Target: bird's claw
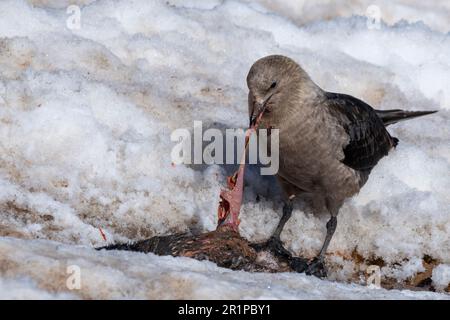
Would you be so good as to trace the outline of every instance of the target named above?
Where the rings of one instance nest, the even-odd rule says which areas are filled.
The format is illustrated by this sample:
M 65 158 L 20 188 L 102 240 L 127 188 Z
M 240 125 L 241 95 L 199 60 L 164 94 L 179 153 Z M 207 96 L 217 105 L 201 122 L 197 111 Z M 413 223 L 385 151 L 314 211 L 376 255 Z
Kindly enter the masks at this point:
M 291 257 L 289 263 L 290 261 L 290 267 L 295 271 L 299 273 L 303 273 L 308 267 L 308 260 L 303 258 L 297 257 Z
M 309 263 L 304 272 L 308 275 L 313 275 L 319 278 L 326 278 L 327 276 L 327 272 L 324 261 L 322 257 L 316 257 Z
M 319 278 L 327 278 L 327 271 L 322 257 L 316 257 L 310 262 L 306 259 L 299 257 L 293 257 L 291 253 L 283 247 L 281 240 L 275 237 L 271 237 L 267 242 L 259 244 L 252 245 L 255 250 L 260 251 L 264 250 L 269 251 L 274 254 L 274 255 L 287 261 L 292 269 L 296 272 L 301 273 L 305 273 L 308 275 L 313 275 Z
M 290 260 L 292 257 L 291 253 L 286 249 L 283 246 L 281 240 L 275 237 L 271 237 L 267 242 L 261 244 L 257 244 L 253 245 L 254 249 L 258 251 L 269 251 L 275 255 L 275 256 Z
M 283 247 L 281 240 L 275 237 L 271 237 L 267 242 L 261 244 L 257 244 L 253 245 L 254 249 L 258 251 L 262 251 L 264 250 L 269 251 L 276 256 L 288 262 L 288 263 L 293 270 L 299 273 L 304 273 L 308 266 L 308 260 L 303 258 L 298 257 L 294 257 L 288 250 Z

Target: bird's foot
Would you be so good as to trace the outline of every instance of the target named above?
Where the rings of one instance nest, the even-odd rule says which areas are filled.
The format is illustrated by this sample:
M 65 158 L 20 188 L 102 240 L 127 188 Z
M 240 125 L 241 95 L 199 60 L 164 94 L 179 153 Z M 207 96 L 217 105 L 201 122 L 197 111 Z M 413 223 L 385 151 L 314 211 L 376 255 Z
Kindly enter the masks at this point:
M 257 251 L 268 251 L 272 253 L 276 256 L 285 259 L 290 259 L 292 256 L 290 252 L 286 249 L 284 248 L 280 239 L 275 237 L 271 237 L 269 240 L 263 243 L 257 244 L 253 244 L 252 247 Z
M 290 267 L 295 271 L 299 273 L 304 273 L 308 267 L 308 260 L 304 258 L 298 257 L 291 257 L 289 261 Z
M 327 272 L 324 261 L 323 257 L 318 257 L 314 258 L 307 266 L 304 272 L 308 275 L 313 275 L 319 278 L 326 278 L 327 276 Z
M 276 237 L 271 237 L 267 242 L 259 244 L 252 245 L 253 248 L 258 251 L 268 251 L 275 255 L 276 257 L 280 258 L 288 263 L 293 270 L 300 273 L 305 271 L 308 266 L 307 259 L 302 258 L 298 257 L 294 257 L 288 250 L 284 248 L 282 243 L 280 239 Z

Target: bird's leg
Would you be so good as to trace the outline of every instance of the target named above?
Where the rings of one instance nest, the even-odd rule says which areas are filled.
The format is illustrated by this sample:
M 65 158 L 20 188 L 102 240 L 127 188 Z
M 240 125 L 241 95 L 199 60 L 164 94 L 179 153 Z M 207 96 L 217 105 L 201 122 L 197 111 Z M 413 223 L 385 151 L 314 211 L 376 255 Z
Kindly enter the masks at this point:
M 337 217 L 333 214 L 330 219 L 326 224 L 327 230 L 326 238 L 320 251 L 316 258 L 310 263 L 306 269 L 306 274 L 310 275 L 314 275 L 320 278 L 326 277 L 326 269 L 324 263 L 324 258 L 328 247 L 334 233 L 336 229 L 337 223 Z
M 283 213 L 281 218 L 274 232 L 270 238 L 267 242 L 261 245 L 255 245 L 255 249 L 260 250 L 269 250 L 278 257 L 288 261 L 292 268 L 298 272 L 302 272 L 306 269 L 307 265 L 306 260 L 301 258 L 293 257 L 291 253 L 286 249 L 284 248 L 280 238 L 281 233 L 286 223 L 290 218 L 292 214 L 293 208 L 293 198 L 288 199 L 283 206 Z
M 291 255 L 288 250 L 283 247 L 280 237 L 282 231 L 286 223 L 292 215 L 293 207 L 292 200 L 288 200 L 283 207 L 283 213 L 281 218 L 275 230 L 269 240 L 264 243 L 260 244 L 254 244 L 255 249 L 260 250 L 268 250 L 272 252 L 277 256 L 286 259 L 290 259 Z
M 286 223 L 290 218 L 292 214 L 293 209 L 293 205 L 292 200 L 287 200 L 289 201 L 286 201 L 283 207 L 282 216 L 274 232 L 271 237 L 271 238 L 276 240 L 281 242 L 280 237 L 281 233 Z

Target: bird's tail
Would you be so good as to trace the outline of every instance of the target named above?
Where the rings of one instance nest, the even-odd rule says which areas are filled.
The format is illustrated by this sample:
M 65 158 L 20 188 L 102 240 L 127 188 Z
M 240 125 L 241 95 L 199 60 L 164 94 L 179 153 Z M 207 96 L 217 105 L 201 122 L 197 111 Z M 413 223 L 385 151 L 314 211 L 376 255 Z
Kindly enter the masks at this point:
M 396 123 L 400 121 L 406 120 L 426 115 L 432 114 L 437 112 L 437 110 L 431 111 L 406 111 L 398 109 L 393 109 L 395 110 L 375 110 L 378 116 L 383 122 L 385 126 Z

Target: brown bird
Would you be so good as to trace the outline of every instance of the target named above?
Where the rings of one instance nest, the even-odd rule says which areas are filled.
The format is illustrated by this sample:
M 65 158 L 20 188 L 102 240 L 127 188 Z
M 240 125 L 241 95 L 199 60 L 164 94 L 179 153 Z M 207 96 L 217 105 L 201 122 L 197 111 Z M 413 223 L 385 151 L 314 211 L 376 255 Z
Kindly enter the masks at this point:
M 364 102 L 349 95 L 326 92 L 313 82 L 305 71 L 293 60 L 285 56 L 273 55 L 257 60 L 251 68 L 247 77 L 250 125 L 254 124 L 258 116 L 263 112 L 259 127 L 279 129 L 279 169 L 277 176 L 286 197 L 281 220 L 269 241 L 264 245 L 278 255 L 289 257 L 293 268 L 298 271 L 322 277 L 326 276 L 324 257 L 337 225 L 337 216 L 344 201 L 357 193 L 366 182 L 371 171 L 382 157 L 398 144 L 398 139 L 391 136 L 386 129 L 386 125 L 436 112 L 430 111 L 376 110 Z M 300 258 L 293 258 L 282 245 L 280 235 L 293 210 L 293 199 L 301 195 L 307 195 L 329 212 L 331 217 L 326 225 L 327 231 L 324 243 L 316 258 L 309 262 Z

